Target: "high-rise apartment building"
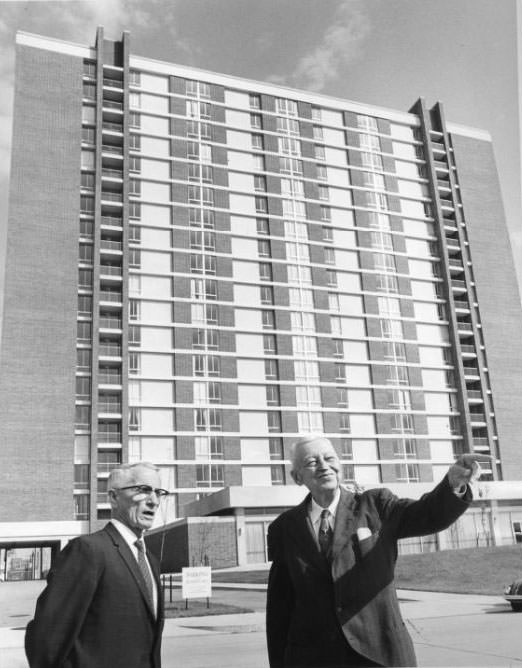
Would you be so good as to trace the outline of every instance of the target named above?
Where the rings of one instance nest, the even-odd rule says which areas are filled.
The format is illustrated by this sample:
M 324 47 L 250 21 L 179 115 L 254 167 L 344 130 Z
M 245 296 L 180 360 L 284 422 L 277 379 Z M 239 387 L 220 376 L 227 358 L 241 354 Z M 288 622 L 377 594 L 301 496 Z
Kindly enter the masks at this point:
M 439 481 L 458 452 L 481 452 L 494 457 L 485 474 L 492 483 L 521 480 L 522 322 L 519 296 L 489 134 L 446 122 L 440 103 L 428 110 L 421 99 L 406 113 L 133 56 L 128 33 L 118 42 L 106 40 L 100 28 L 93 48 L 22 33 L 18 34 L 12 163 L 0 370 L 0 431 L 2 442 L 0 541 L 44 542 L 90 530 L 110 514 L 105 491 L 110 469 L 122 461 L 151 460 L 161 468 L 163 485 L 174 492 L 164 512 L 167 520 L 182 516 L 187 503 L 226 486 L 283 486 L 290 483 L 288 449 L 299 433 L 327 433 L 341 454 L 343 480 L 369 486 L 383 483 L 408 495 L 409 484 Z M 505 500 L 504 538 L 509 543 L 522 519 L 522 509 Z

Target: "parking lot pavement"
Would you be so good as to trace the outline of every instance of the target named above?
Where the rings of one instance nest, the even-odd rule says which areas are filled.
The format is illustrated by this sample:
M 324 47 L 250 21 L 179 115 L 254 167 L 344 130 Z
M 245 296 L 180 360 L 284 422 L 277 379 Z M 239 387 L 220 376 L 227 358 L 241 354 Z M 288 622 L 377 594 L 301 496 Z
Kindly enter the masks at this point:
M 522 643 L 520 639 L 521 614 L 514 613 L 501 596 L 480 596 L 399 590 L 402 612 L 413 639 L 420 667 L 444 666 L 507 667 L 522 666 Z M 239 605 L 255 610 L 249 613 L 170 619 L 166 620 L 163 642 L 164 666 L 182 665 L 189 668 L 268 668 L 264 628 L 264 591 L 227 589 L 218 588 L 213 593 L 213 600 Z M 34 602 L 45 583 L 2 583 L 0 590 L 0 627 L 0 664 L 0 668 L 27 668 L 23 651 L 24 628 L 34 609 Z

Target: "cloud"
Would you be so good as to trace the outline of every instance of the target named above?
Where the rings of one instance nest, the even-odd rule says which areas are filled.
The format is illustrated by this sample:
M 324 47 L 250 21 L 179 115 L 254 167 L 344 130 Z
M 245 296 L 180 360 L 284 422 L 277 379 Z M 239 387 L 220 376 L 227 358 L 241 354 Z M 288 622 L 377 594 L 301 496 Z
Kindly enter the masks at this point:
M 334 80 L 344 71 L 346 66 L 361 57 L 363 43 L 371 28 L 370 22 L 364 10 L 360 0 L 343 0 L 336 13 L 334 21 L 325 31 L 321 40 L 311 52 L 302 57 L 291 74 L 284 78 L 287 83 L 294 86 L 318 92 L 323 90 L 329 82 Z

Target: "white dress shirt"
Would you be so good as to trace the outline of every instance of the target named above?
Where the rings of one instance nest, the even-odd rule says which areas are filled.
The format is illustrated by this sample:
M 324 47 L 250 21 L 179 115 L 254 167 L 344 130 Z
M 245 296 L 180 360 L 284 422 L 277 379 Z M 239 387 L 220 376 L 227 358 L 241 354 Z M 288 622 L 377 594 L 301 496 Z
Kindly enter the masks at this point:
M 321 514 L 324 509 L 312 498 L 309 507 L 308 512 L 316 537 L 318 537 L 321 520 Z M 337 488 L 333 501 L 328 507 L 330 514 L 328 518 L 328 521 L 332 530 L 334 529 L 335 517 L 341 495 L 340 488 Z
M 135 543 L 138 538 L 133 531 L 119 520 L 111 518 L 110 522 L 113 524 L 129 547 L 137 562 L 138 562 L 138 550 Z M 150 573 L 153 586 L 153 599 L 155 614 L 157 614 L 158 606 L 158 593 L 155 579 L 145 551 L 145 560 Z M 139 540 L 143 540 L 142 536 Z

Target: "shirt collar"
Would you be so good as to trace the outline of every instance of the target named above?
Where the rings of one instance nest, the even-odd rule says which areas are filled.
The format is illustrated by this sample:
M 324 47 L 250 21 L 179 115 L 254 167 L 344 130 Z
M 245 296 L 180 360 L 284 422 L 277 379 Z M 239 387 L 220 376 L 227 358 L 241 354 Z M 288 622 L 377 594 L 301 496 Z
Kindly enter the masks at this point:
M 134 550 L 136 550 L 135 542 L 138 540 L 138 536 L 128 527 L 119 520 L 111 518 L 110 522 L 113 524 L 127 544 Z M 143 536 L 140 537 L 142 540 Z
M 323 509 L 311 496 L 311 500 L 309 508 L 309 512 L 310 518 L 313 524 L 319 521 L 321 513 Z M 327 508 L 331 515 L 331 522 L 333 523 L 339 503 L 341 494 L 339 486 L 335 494 L 334 498 L 331 504 Z

